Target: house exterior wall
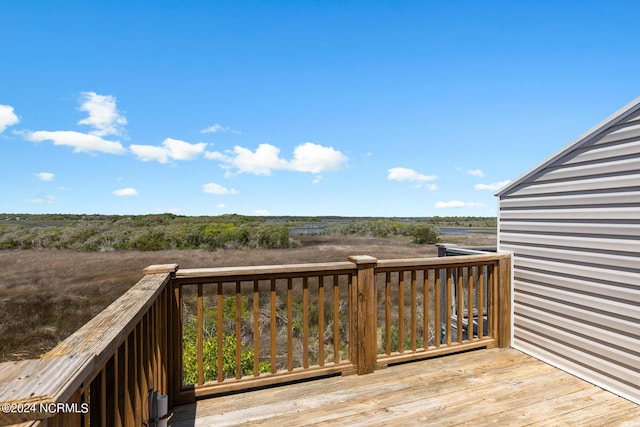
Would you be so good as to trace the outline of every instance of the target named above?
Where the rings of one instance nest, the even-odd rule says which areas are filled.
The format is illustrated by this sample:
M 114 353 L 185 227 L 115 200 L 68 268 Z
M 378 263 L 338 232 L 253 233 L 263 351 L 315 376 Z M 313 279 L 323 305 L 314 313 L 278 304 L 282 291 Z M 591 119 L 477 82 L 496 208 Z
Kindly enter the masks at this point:
M 514 329 L 513 346 L 558 367 L 640 404 L 640 103 L 547 162 L 499 194 L 499 250 L 512 252 L 514 256 Z

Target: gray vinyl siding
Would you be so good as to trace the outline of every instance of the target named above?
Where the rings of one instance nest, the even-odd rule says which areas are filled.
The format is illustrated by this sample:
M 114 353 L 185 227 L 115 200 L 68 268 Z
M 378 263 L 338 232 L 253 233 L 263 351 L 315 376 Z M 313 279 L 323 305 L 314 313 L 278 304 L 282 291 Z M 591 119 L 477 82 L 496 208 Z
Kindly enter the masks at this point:
M 499 249 L 514 253 L 513 291 L 514 329 L 513 346 L 633 401 L 640 404 L 640 102 L 636 102 L 570 146 L 499 193 Z

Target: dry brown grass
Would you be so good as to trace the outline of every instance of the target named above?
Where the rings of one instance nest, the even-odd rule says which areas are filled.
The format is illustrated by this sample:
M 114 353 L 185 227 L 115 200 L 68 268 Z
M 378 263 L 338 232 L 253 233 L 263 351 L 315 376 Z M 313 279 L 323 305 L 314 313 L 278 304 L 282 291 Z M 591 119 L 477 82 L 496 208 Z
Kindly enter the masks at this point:
M 0 361 L 34 358 L 46 352 L 81 326 L 116 299 L 141 278 L 143 268 L 151 264 L 177 263 L 183 268 L 345 261 L 349 255 L 369 255 L 384 259 L 436 256 L 436 246 L 411 244 L 407 239 L 395 238 L 386 239 L 345 236 L 301 236 L 302 247 L 294 249 L 221 250 L 213 252 L 198 250 L 183 251 L 84 253 L 62 250 L 0 251 L 0 268 L 3 274 L 0 283 Z M 442 240 L 454 243 L 478 245 L 495 244 L 495 235 L 469 235 L 446 235 Z

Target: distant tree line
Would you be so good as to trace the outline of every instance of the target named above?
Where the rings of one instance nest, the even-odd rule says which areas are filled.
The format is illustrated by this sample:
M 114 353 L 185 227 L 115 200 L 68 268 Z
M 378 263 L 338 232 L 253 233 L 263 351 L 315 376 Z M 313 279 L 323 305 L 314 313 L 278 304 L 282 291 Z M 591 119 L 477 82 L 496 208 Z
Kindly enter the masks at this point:
M 496 218 L 472 217 L 381 218 L 315 217 L 256 217 L 237 215 L 187 217 L 168 213 L 164 214 L 130 216 L 114 215 L 82 215 L 62 214 L 30 215 L 0 214 L 0 249 L 71 249 L 81 251 L 105 251 L 128 250 L 151 251 L 170 249 L 204 249 L 209 250 L 255 248 L 290 248 L 299 246 L 299 242 L 290 236 L 290 230 L 311 223 L 325 234 L 336 234 L 375 237 L 407 237 L 419 244 L 432 244 L 438 242 L 438 227 L 477 227 L 496 228 Z
M 382 238 L 396 236 L 403 236 L 412 237 L 415 243 L 424 244 L 434 244 L 438 242 L 439 234 L 438 230 L 435 226 L 424 223 L 416 223 L 405 220 L 389 219 L 376 219 L 372 220 L 358 221 L 349 223 L 341 228 L 340 233 L 347 235 L 356 235 Z
M 72 249 L 80 251 L 104 251 L 127 250 L 152 251 L 171 249 L 202 249 L 213 250 L 227 248 L 286 248 L 295 247 L 300 244 L 289 237 L 289 228 L 283 225 L 269 224 L 262 218 L 236 215 L 226 215 L 214 217 L 187 217 L 168 214 L 161 215 L 123 216 L 77 216 L 63 215 L 15 217 L 21 219 L 5 220 L 0 227 L 0 249 Z

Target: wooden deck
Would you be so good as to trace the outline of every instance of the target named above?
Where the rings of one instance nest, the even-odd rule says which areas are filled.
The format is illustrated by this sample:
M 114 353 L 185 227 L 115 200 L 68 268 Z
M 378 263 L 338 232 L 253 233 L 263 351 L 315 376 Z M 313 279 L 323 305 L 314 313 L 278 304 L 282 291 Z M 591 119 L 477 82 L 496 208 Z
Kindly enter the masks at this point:
M 172 427 L 255 425 L 296 426 L 307 425 L 373 426 L 378 425 L 430 425 L 569 426 L 640 426 L 640 406 L 617 396 L 513 349 L 492 349 L 475 351 L 389 367 L 368 375 L 336 377 L 208 399 L 175 408 Z

